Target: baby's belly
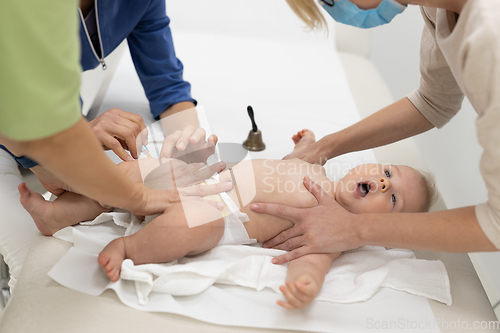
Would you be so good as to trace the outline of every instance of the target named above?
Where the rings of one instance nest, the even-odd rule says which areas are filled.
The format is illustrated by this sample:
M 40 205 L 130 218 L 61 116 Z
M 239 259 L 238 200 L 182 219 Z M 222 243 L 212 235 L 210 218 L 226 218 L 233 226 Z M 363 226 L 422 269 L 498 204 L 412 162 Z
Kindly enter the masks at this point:
M 254 160 L 243 162 L 232 168 L 232 174 L 228 169 L 220 174 L 220 182 L 233 181 L 233 188 L 228 194 L 242 212 L 248 215 L 250 221 L 243 223 L 251 239 L 255 238 L 259 242 L 263 242 L 275 236 L 282 231 L 294 226 L 290 220 L 270 215 L 253 212 L 250 208 L 252 202 L 262 202 L 283 204 L 294 207 L 305 208 L 317 205 L 317 199 L 303 186 L 303 177 L 309 175 L 313 180 L 322 184 L 324 188 L 332 184 L 325 175 L 322 167 L 297 160 L 286 161 L 276 160 Z

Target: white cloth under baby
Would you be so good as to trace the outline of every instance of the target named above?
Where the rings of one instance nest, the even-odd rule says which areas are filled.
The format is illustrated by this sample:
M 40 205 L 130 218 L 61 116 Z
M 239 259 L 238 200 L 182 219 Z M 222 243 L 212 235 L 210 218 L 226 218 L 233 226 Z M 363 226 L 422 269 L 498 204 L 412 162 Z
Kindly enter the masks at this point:
M 176 261 L 164 264 L 134 265 L 131 260 L 125 260 L 122 265 L 121 279 L 134 281 L 139 304 L 145 304 L 152 293 L 166 293 L 175 296 L 183 296 L 199 294 L 214 284 L 237 285 L 258 290 L 269 288 L 280 294 L 279 286 L 284 284 L 288 265 L 275 265 L 270 262 L 272 258 L 285 252 L 256 246 L 224 245 L 215 248 L 203 254 L 189 258 L 182 258 Z M 369 300 L 382 286 L 426 297 L 450 305 L 452 301 L 448 276 L 444 264 L 440 261 L 436 261 L 417 259 L 412 251 L 369 246 L 346 252 L 336 259 L 327 275 L 317 300 L 341 303 L 351 303 Z M 128 213 L 121 212 L 103 213 L 92 222 L 84 224 L 98 224 L 113 220 L 115 224 L 127 228 L 127 234 L 141 227 L 139 221 Z
M 287 265 L 275 265 L 270 262 L 272 258 L 283 253 L 282 251 L 266 249 L 252 246 L 219 246 L 204 254 L 193 258 L 183 258 L 173 263 L 161 264 L 135 265 L 128 259 L 122 263 L 121 279 L 134 280 L 139 304 L 146 304 L 151 292 L 167 293 L 176 296 L 185 296 L 194 295 L 202 292 L 215 283 L 248 287 L 259 291 L 265 288 L 270 288 L 280 294 L 279 286 L 284 284 L 287 272 Z M 369 300 L 380 287 L 387 287 L 436 300 L 451 305 L 451 297 L 447 273 L 443 264 L 439 261 L 417 260 L 411 250 L 388 250 L 378 247 L 366 247 L 352 251 L 346 252 L 335 261 L 326 277 L 325 282 L 316 300 L 343 303 L 351 303 Z

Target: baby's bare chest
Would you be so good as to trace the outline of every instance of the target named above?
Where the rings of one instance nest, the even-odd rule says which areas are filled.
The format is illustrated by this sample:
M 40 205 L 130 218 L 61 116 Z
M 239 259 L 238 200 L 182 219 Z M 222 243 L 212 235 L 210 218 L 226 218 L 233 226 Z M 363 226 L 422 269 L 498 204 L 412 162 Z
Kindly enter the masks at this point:
M 324 170 L 321 166 L 311 164 L 298 160 L 253 160 L 243 162 L 232 168 L 232 171 L 226 171 L 221 174 L 221 181 L 233 181 L 237 186 L 228 194 L 239 201 L 244 206 L 256 201 L 285 204 L 296 207 L 311 207 L 316 205 L 317 201 L 314 197 L 305 187 L 303 183 L 304 176 L 308 176 L 323 186 L 324 190 L 328 191 L 331 183 L 326 176 Z

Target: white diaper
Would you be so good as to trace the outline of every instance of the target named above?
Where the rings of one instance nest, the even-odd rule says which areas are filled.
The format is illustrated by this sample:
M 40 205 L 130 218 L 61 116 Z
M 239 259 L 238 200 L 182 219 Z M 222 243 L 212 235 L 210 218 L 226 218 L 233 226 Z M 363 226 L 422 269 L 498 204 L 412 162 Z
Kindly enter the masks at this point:
M 245 222 L 249 221 L 248 215 L 240 211 L 234 202 L 226 192 L 221 192 L 221 193 L 204 197 L 205 199 L 210 200 L 219 201 L 218 198 L 221 199 L 225 206 L 221 211 L 222 215 L 224 216 L 225 226 L 224 234 L 218 244 L 219 245 L 236 245 L 253 244 L 257 242 L 255 238 L 251 240 L 243 224 Z M 219 179 L 219 175 L 215 175 L 201 183 L 207 185 L 220 183 Z
M 241 245 L 257 243 L 256 239 L 251 239 L 249 236 L 243 223 L 249 221 L 249 218 L 247 214 L 241 212 L 233 201 L 225 191 L 220 193 L 203 197 L 204 199 L 221 202 L 226 206 L 220 210 L 224 218 L 225 224 L 224 234 L 217 245 Z M 157 217 L 159 214 L 156 215 L 146 216 L 144 223 L 142 225 L 133 223 L 128 227 L 125 235 L 129 235 L 134 233 Z M 207 185 L 220 183 L 219 179 L 219 175 L 215 175 L 199 184 L 202 185 Z

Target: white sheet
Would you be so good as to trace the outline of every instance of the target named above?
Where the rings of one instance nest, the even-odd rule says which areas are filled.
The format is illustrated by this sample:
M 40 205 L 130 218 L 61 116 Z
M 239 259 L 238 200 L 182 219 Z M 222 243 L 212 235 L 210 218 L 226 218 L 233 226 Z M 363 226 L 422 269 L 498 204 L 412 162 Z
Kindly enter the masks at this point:
M 413 252 L 404 250 L 388 250 L 376 247 L 364 248 L 348 252 L 339 258 L 327 276 L 325 284 L 317 300 L 305 309 L 294 311 L 292 321 L 288 311 L 276 306 L 276 299 L 284 299 L 276 289 L 286 275 L 286 267 L 270 264 L 271 257 L 284 251 L 242 246 L 221 246 L 200 257 L 180 260 L 184 263 L 192 262 L 183 268 L 172 264 L 134 266 L 130 263 L 124 263 L 125 275 L 135 276 L 135 281 L 122 279 L 115 283 L 111 283 L 97 263 L 97 255 L 110 240 L 124 233 L 125 229 L 109 221 L 99 225 L 70 227 L 60 231 L 55 236 L 61 239 L 74 242 L 74 247 L 49 271 L 49 276 L 59 283 L 69 288 L 92 295 L 100 295 L 105 289 L 113 289 L 124 304 L 143 311 L 164 312 L 180 314 L 208 322 L 229 325 L 325 332 L 330 332 L 329 316 L 341 306 L 331 302 L 333 296 L 335 302 L 347 302 L 343 311 L 350 310 L 350 317 L 362 310 L 379 320 L 388 317 L 387 313 L 403 315 L 411 321 L 416 321 L 420 318 L 431 318 L 423 298 L 401 292 L 397 295 L 385 288 L 379 289 L 379 284 L 413 292 L 431 292 L 447 301 L 451 301 L 446 273 L 442 274 L 438 271 L 445 268 L 442 263 L 414 259 Z M 229 252 L 234 260 L 232 264 L 239 265 L 228 276 L 232 276 L 225 284 L 235 283 L 246 284 L 247 288 L 216 284 L 207 280 L 210 271 L 220 269 L 227 261 L 213 265 L 207 259 L 213 262 L 228 256 Z M 181 269 L 176 273 L 187 271 L 201 273 L 193 278 L 186 275 L 181 279 L 172 275 L 163 277 L 153 283 L 153 276 L 147 272 L 158 274 L 176 266 Z M 362 315 L 352 322 L 345 322 L 345 332 L 361 332 L 359 325 Z M 163 292 L 169 289 L 179 292 L 183 288 L 192 292 L 202 292 L 195 295 L 174 296 Z M 233 307 L 235 303 L 246 309 L 235 318 L 227 313 L 227 307 Z M 261 272 L 258 279 L 248 279 L 248 270 L 242 269 L 241 264 L 251 268 L 252 273 Z M 352 304 L 351 302 L 362 301 L 370 298 L 369 302 Z M 255 261 L 261 262 L 262 267 L 255 267 Z M 325 308 L 333 311 L 326 316 Z M 408 312 L 418 309 L 418 315 Z M 383 304 L 390 299 L 395 303 Z M 365 328 L 369 328 L 369 316 Z M 208 283 L 200 289 L 195 287 Z M 401 304 L 405 304 L 405 308 L 401 310 Z M 260 321 L 254 320 L 257 315 Z
M 134 282 L 137 302 L 144 306 L 155 292 L 177 296 L 190 296 L 200 294 L 215 284 L 236 285 L 254 289 L 258 291 L 269 288 L 280 294 L 279 286 L 284 285 L 288 265 L 275 265 L 270 262 L 272 258 L 285 252 L 256 246 L 218 245 L 212 250 L 200 255 L 163 264 L 135 265 L 129 258 L 122 263 L 121 279 Z M 412 251 L 371 246 L 361 248 L 343 253 L 334 263 L 325 278 L 325 283 L 315 300 L 339 303 L 351 303 L 369 300 L 382 286 L 426 297 L 451 305 L 451 296 L 447 272 L 442 262 L 417 259 Z M 84 226 L 104 224 L 111 221 L 116 225 L 101 226 L 99 233 L 101 238 L 111 239 L 120 234 L 130 234 L 130 229 L 138 231 L 141 227 L 137 221 L 122 213 L 103 213 L 91 222 L 86 222 Z M 93 229 L 78 227 L 62 230 L 53 236 L 61 239 L 75 242 L 75 250 L 97 254 L 107 243 L 92 239 Z M 73 281 L 84 282 L 90 277 L 81 274 L 73 275 L 75 267 L 80 261 L 65 259 L 48 273 L 55 280 L 63 285 L 74 285 Z M 78 291 L 94 294 L 94 290 L 78 287 Z M 120 232 L 115 226 L 122 227 Z
M 142 305 L 149 301 L 149 297 L 155 293 L 163 293 L 175 296 L 190 296 L 200 294 L 213 285 L 236 285 L 261 291 L 268 288 L 281 295 L 279 287 L 285 284 L 288 265 L 275 265 L 271 263 L 272 258 L 284 253 L 283 251 L 262 248 L 255 246 L 221 245 L 216 247 L 210 251 L 194 258 L 182 258 L 174 262 L 162 264 L 135 265 L 129 258 L 122 263 L 121 279 L 134 281 L 138 303 Z M 382 286 L 426 297 L 451 305 L 451 297 L 447 272 L 442 262 L 416 259 L 411 250 L 386 249 L 381 247 L 364 247 L 344 253 L 335 261 L 325 279 L 324 285 L 315 300 L 336 303 L 353 303 L 369 300 Z M 60 281 L 53 276 L 56 281 Z

